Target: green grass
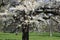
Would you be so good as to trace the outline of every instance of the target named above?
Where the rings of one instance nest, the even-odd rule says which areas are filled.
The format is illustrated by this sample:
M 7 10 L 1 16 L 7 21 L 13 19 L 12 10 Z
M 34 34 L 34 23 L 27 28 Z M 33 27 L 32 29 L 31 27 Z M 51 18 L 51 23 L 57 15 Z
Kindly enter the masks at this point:
M 30 33 L 30 40 L 60 40 L 60 33 L 53 33 L 53 36 L 51 37 L 50 38 L 49 33 Z
M 22 39 L 22 34 L 20 33 L 17 35 L 16 35 L 13 33 L 0 33 L 0 39 L 5 40 L 22 40 L 21 37 Z
M 50 38 L 49 33 L 38 33 L 34 32 L 32 33 L 28 33 L 30 34 L 29 39 L 30 40 L 60 40 L 60 33 L 53 33 L 53 36 L 51 37 Z M 20 33 L 17 35 L 16 35 L 13 33 L 0 33 L 0 40 L 22 40 L 22 33 Z

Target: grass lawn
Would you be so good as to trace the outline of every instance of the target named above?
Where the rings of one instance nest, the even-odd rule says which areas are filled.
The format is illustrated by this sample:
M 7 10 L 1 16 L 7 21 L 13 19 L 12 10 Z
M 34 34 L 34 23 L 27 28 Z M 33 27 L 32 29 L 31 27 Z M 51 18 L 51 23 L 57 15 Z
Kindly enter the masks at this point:
M 49 33 L 30 33 L 29 39 L 32 40 L 60 40 L 60 33 L 53 33 L 53 36 L 51 37 L 50 38 Z M 22 40 L 22 33 L 20 33 L 17 35 L 16 35 L 13 33 L 0 33 L 0 40 Z

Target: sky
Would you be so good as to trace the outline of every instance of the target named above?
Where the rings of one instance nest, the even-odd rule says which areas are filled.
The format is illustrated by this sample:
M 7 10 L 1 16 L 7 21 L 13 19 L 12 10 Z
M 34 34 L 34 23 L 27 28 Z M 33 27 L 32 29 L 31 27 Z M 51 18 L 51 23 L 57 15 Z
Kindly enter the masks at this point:
M 44 2 L 49 2 L 49 0 L 44 0 Z

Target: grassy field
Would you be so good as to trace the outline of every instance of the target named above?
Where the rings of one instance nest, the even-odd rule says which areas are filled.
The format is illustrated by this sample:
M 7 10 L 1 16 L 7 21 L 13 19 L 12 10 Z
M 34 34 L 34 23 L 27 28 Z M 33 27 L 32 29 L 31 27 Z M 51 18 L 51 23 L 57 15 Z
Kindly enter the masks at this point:
M 60 33 L 53 33 L 53 36 L 51 37 L 50 38 L 49 33 L 30 33 L 29 40 L 60 40 Z M 20 33 L 17 35 L 16 35 L 13 33 L 0 33 L 0 40 L 22 40 L 22 33 Z

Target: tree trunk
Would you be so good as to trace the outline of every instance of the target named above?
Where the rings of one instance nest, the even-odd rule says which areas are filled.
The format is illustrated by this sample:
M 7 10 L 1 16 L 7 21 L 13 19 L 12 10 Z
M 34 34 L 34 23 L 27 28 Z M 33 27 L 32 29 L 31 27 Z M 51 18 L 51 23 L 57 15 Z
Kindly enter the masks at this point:
M 50 37 L 52 37 L 53 30 L 53 26 L 51 18 L 50 19 L 50 26 L 49 24 L 50 32 Z
M 22 24 L 22 40 L 29 40 L 29 24 Z

